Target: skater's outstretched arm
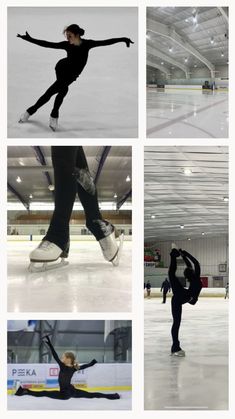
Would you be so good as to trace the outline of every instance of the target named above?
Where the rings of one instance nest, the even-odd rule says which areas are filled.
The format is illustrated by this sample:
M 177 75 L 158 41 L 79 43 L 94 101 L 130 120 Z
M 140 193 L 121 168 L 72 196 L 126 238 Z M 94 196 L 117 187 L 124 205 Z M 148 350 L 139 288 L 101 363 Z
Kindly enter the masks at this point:
M 194 264 L 194 268 L 196 276 L 200 278 L 201 268 L 200 270 L 200 265 L 197 259 L 195 258 L 189 253 L 187 251 L 183 250 L 181 254 L 183 255 L 188 259 Z
M 45 342 L 49 347 L 53 356 L 53 357 L 55 360 L 59 365 L 59 366 L 63 366 L 63 364 L 55 350 L 50 340 L 49 336 L 45 336 L 45 338 L 44 336 Z
M 91 367 L 97 363 L 97 362 L 94 358 L 90 363 L 81 365 L 80 367 L 79 365 L 79 370 L 81 370 Z
M 190 261 L 186 256 L 184 253 L 185 252 L 181 249 L 179 249 L 179 252 L 185 263 L 187 267 L 192 269 L 192 265 Z
M 114 38 L 103 40 L 90 40 L 90 48 L 98 47 L 102 46 L 106 46 L 122 42 L 126 43 L 126 46 L 129 47 L 130 47 L 130 44 L 134 44 L 134 43 L 131 39 L 124 37 L 120 38 Z
M 43 47 L 57 49 L 66 49 L 68 43 L 65 41 L 60 42 L 56 43 L 57 42 L 51 42 L 43 40 L 39 40 L 31 37 L 28 33 L 27 30 L 25 34 L 26 35 L 23 35 L 17 34 L 17 38 L 18 37 L 29 42 Z

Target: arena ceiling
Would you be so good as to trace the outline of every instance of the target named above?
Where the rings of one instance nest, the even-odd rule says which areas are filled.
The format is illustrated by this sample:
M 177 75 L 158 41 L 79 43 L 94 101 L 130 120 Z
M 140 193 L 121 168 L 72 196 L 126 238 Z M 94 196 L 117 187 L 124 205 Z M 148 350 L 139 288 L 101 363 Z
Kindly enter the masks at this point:
M 54 181 L 50 147 L 14 146 L 8 146 L 8 202 L 11 204 L 23 204 L 26 208 L 31 206 L 35 203 L 49 203 L 53 201 L 53 190 L 50 190 Z M 131 190 L 132 162 L 131 147 L 125 146 L 115 146 L 111 147 L 95 146 L 83 147 L 87 158 L 90 171 L 94 179 L 97 178 L 97 187 L 100 202 L 113 203 L 113 208 L 121 208 L 124 203 L 131 202 Z
M 198 238 L 204 235 L 208 237 L 224 235 L 228 233 L 228 148 L 223 146 L 211 147 L 184 146 L 170 147 L 145 147 L 145 185 L 144 189 L 145 201 L 145 240 L 149 242 L 154 241 L 162 241 Z
M 228 7 L 149 7 L 147 10 L 147 65 L 171 74 L 172 70 L 179 68 L 185 72 L 190 72 L 193 67 L 202 67 L 206 66 L 210 71 L 218 66 L 228 64 Z

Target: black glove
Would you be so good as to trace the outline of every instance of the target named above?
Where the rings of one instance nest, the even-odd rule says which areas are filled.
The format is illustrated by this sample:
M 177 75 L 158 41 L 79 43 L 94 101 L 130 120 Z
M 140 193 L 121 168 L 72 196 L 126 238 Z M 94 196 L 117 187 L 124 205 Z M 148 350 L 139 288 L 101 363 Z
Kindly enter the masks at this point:
M 92 365 L 92 366 L 96 364 L 97 362 L 98 364 L 98 361 L 94 359 L 89 363 Z
M 170 254 L 170 256 L 175 257 L 179 257 L 180 256 L 180 252 L 176 249 L 175 248 L 173 249 L 172 250 Z
M 134 44 L 134 43 L 131 39 L 127 38 L 123 38 L 124 42 L 125 42 L 127 47 L 129 48 L 130 46 L 130 44 Z
M 24 40 L 28 40 L 32 38 L 31 37 L 27 31 L 26 30 L 25 35 L 23 35 L 17 34 L 17 37 L 19 37 Z

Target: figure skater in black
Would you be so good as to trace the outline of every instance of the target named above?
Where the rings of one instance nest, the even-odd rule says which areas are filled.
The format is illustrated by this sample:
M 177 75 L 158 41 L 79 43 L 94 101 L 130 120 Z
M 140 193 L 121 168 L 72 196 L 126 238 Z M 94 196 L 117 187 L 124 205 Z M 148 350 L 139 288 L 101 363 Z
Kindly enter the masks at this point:
M 85 154 L 82 146 L 51 146 L 52 161 L 54 172 L 55 198 L 55 205 L 49 228 L 41 243 L 30 254 L 30 271 L 33 272 L 43 271 L 63 265 L 63 260 L 68 257 L 69 249 L 69 224 L 75 199 L 77 193 L 84 209 L 86 220 L 86 226 L 95 237 L 101 248 L 104 258 L 115 266 L 118 266 L 122 248 L 123 234 L 119 234 L 113 225 L 109 222 L 103 219 L 99 206 L 96 187 L 94 182 L 90 174 Z M 59 264 L 49 263 L 59 260 L 57 259 L 62 258 Z
M 73 375 L 76 371 L 80 371 L 87 368 L 91 367 L 98 362 L 94 359 L 89 363 L 80 366 L 75 360 L 74 352 L 65 352 L 60 360 L 48 336 L 45 336 L 46 342 L 50 349 L 55 360 L 58 364 L 60 368 L 58 380 L 59 382 L 59 391 L 33 391 L 23 387 L 19 387 L 15 394 L 17 396 L 30 395 L 36 397 L 48 397 L 54 399 L 66 400 L 72 398 L 94 398 L 119 399 L 120 395 L 116 393 L 107 394 L 98 392 L 90 392 L 78 389 L 77 389 L 71 384 L 71 380 Z
M 173 295 L 172 297 L 171 304 L 172 311 L 173 323 L 171 331 L 173 341 L 171 349 L 171 354 L 177 356 L 185 356 L 185 351 L 181 349 L 178 334 L 179 336 L 179 331 L 181 322 L 182 310 L 182 305 L 186 303 L 193 305 L 195 305 L 198 299 L 198 297 L 202 288 L 202 283 L 200 279 L 200 265 L 196 258 L 195 258 L 189 253 L 184 250 L 173 248 L 170 254 L 171 260 L 170 262 L 169 273 L 168 273 Z M 187 288 L 184 287 L 179 280 L 176 275 L 177 265 L 177 257 L 181 257 L 182 257 L 186 265 L 184 272 L 184 276 L 189 282 L 189 287 Z M 193 268 L 192 263 L 194 266 Z
M 103 40 L 89 40 L 82 38 L 85 32 L 85 31 L 76 24 L 70 24 L 64 31 L 67 41 L 58 42 L 58 43 L 35 39 L 31 37 L 27 31 L 25 35 L 17 34 L 17 37 L 40 46 L 48 48 L 59 49 L 65 50 L 67 54 L 67 57 L 62 59 L 57 63 L 55 68 L 56 76 L 56 80 L 38 100 L 34 105 L 29 107 L 26 111 L 20 118 L 19 122 L 25 122 L 42 106 L 49 101 L 52 96 L 56 94 L 54 106 L 51 112 L 49 125 L 51 129 L 55 131 L 57 129 L 59 113 L 59 109 L 62 104 L 64 97 L 68 94 L 69 85 L 74 82 L 83 70 L 87 62 L 90 49 L 97 47 L 115 44 L 117 43 L 124 42 L 128 48 L 132 42 L 129 38 L 115 38 Z

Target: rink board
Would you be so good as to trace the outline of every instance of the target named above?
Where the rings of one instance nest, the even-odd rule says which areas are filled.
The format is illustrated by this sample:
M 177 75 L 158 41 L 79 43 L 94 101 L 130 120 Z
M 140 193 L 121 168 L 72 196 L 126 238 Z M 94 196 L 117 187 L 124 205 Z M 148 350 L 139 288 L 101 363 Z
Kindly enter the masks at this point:
M 96 364 L 94 367 L 79 371 L 73 375 L 71 383 L 80 388 L 83 388 L 87 390 L 114 390 L 131 391 L 131 369 L 132 367 L 130 363 L 116 364 L 117 363 L 112 364 Z M 10 394 L 14 386 L 16 381 L 20 381 L 22 386 L 36 390 L 45 389 L 58 389 L 58 380 L 59 368 L 58 364 L 8 364 L 8 374 L 7 387 Z

